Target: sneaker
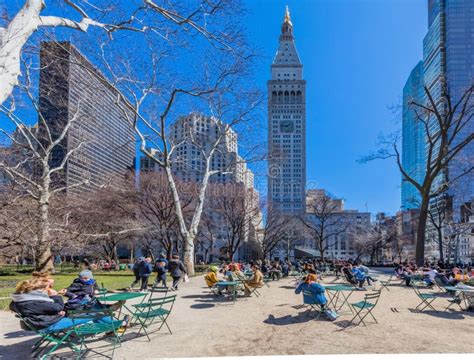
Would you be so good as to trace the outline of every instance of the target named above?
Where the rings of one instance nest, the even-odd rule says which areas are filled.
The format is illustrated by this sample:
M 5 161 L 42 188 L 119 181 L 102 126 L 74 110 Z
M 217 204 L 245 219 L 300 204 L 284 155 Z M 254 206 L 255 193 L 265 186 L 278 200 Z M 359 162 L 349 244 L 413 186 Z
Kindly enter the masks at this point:
M 449 299 L 448 301 L 452 303 L 459 304 L 461 304 L 461 299 L 457 298 L 453 299 Z
M 123 319 L 121 327 L 126 328 L 130 325 L 131 317 L 130 315 L 125 315 Z

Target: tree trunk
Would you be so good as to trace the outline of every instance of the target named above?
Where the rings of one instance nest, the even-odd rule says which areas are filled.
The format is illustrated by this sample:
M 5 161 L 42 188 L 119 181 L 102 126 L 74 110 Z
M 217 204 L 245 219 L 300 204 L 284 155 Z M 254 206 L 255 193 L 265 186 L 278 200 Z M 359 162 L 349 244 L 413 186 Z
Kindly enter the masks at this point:
M 185 247 L 183 259 L 184 264 L 186 268 L 186 271 L 189 276 L 194 276 L 194 237 L 191 237 L 188 233 L 188 235 L 185 242 Z
M 438 239 L 439 253 L 441 263 L 442 262 L 444 262 L 444 258 L 443 243 L 443 239 L 441 227 L 439 227 L 438 229 L 437 227 Z
M 415 258 L 417 266 L 423 266 L 425 259 L 425 233 L 428 214 L 429 201 L 429 197 L 423 197 L 421 203 L 419 216 L 418 223 L 417 233 L 416 252 Z
M 54 271 L 54 264 L 52 256 L 50 240 L 50 232 L 49 213 L 49 209 L 48 196 L 43 195 L 40 201 L 39 209 L 40 217 L 40 222 L 37 246 L 35 250 L 36 254 L 35 271 Z

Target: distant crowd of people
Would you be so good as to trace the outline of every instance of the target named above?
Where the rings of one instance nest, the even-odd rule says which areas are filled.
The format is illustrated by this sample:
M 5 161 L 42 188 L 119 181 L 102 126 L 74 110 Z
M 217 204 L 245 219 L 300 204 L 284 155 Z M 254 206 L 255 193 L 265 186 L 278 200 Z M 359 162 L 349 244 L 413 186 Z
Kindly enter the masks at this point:
M 466 267 L 462 269 L 459 267 L 452 265 L 439 263 L 437 264 L 428 263 L 421 267 L 416 266 L 416 264 L 412 262 L 405 262 L 401 264 L 398 264 L 395 268 L 395 274 L 397 278 L 405 280 L 405 285 L 410 286 L 413 279 L 416 276 L 420 277 L 427 286 L 432 287 L 437 283 L 443 286 L 454 286 L 461 282 L 469 282 L 474 281 L 474 267 Z

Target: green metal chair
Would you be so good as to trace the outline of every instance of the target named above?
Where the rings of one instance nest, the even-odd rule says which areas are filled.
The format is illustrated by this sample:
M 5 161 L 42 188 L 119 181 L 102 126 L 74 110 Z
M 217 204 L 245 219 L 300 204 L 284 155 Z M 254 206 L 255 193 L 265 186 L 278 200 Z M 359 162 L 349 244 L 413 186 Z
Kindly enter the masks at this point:
M 73 325 L 72 330 L 77 345 L 71 346 L 72 350 L 80 359 L 89 352 L 93 352 L 99 355 L 112 359 L 116 348 L 120 343 L 120 337 L 117 331 L 122 325 L 122 320 L 114 319 L 113 311 L 109 308 L 105 308 L 101 309 L 81 310 L 68 312 L 68 317 L 74 321 L 77 320 L 90 319 L 90 322 Z M 104 334 L 110 335 L 110 341 L 112 345 L 112 353 L 110 357 L 99 351 L 90 347 L 89 344 L 91 339 L 100 335 L 106 335 Z
M 355 316 L 352 318 L 347 326 L 350 326 L 351 324 L 358 325 L 361 323 L 366 327 L 364 320 L 369 314 L 377 324 L 378 323 L 375 317 L 372 312 L 376 306 L 379 300 L 381 294 L 381 290 L 377 290 L 373 292 L 365 295 L 363 300 L 359 302 L 350 304 L 356 311 Z M 354 322 L 357 318 L 359 319 L 357 323 Z
M 66 329 L 60 331 L 47 333 L 36 328 L 25 318 L 20 315 L 19 313 L 15 313 L 15 315 L 20 321 L 21 328 L 26 331 L 32 331 L 40 337 L 32 346 L 31 351 L 31 358 L 36 358 L 41 360 L 46 359 L 51 355 L 62 345 L 69 347 L 72 351 L 74 345 L 68 340 L 72 333 L 72 328 Z M 52 348 L 48 349 L 49 345 L 53 345 Z
M 389 278 L 388 280 L 379 280 L 380 288 L 380 290 L 387 289 L 385 290 L 389 291 L 391 290 L 387 287 L 390 286 L 394 277 L 393 273 Z
M 303 291 L 304 304 L 309 306 L 310 308 L 307 314 L 307 318 L 308 317 L 312 314 L 310 313 L 314 313 L 318 314 L 314 317 L 317 321 L 321 315 L 322 313 L 323 315 L 323 309 L 320 305 L 308 300 L 309 299 L 313 298 L 313 294 L 311 292 L 307 291 Z
M 417 305 L 416 310 L 423 311 L 427 308 L 428 308 L 434 311 L 437 311 L 432 304 L 439 296 L 435 294 L 431 293 L 422 293 L 416 284 L 413 284 L 412 287 L 417 297 L 422 301 Z M 422 307 L 421 309 L 419 308 Z
M 173 333 L 167 323 L 167 320 L 172 311 L 174 303 L 176 299 L 176 295 L 166 297 L 151 299 L 147 302 L 141 304 L 133 305 L 136 310 L 132 316 L 139 322 L 140 326 L 137 336 L 143 331 L 147 337 L 149 341 L 151 341 L 149 334 L 147 330 L 151 325 L 157 322 L 161 324 L 157 330 L 158 332 L 165 324 L 171 335 Z

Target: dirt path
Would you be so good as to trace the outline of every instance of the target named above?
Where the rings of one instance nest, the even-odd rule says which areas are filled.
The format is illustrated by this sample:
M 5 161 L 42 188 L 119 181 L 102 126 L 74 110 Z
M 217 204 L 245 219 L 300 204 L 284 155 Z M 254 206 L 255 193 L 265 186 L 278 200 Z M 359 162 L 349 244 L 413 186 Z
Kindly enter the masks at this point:
M 346 328 L 344 326 L 352 316 L 347 309 L 335 323 L 324 319 L 314 320 L 306 316 L 307 309 L 301 306 L 303 296 L 295 294 L 290 278 L 270 283 L 270 287 L 261 289 L 261 297 L 239 298 L 234 305 L 229 301 L 218 302 L 207 294 L 202 277 L 181 286 L 169 323 L 174 335 L 168 334 L 164 328 L 158 333 L 153 334 L 151 343 L 143 337 L 126 340 L 116 352 L 116 359 L 142 358 L 219 356 L 353 353 L 461 353 L 474 352 L 473 332 L 474 328 L 474 313 L 458 312 L 433 312 L 417 313 L 412 310 L 419 302 L 413 290 L 402 286 L 391 286 L 389 291 L 385 290 L 374 312 L 380 324 Z M 21 330 L 18 322 L 10 312 L 0 312 L 0 354 L 9 359 L 26 359 L 33 337 Z M 365 292 L 360 291 L 352 293 L 351 302 L 361 301 Z M 444 309 L 448 302 L 442 298 L 434 303 L 439 310 Z M 127 337 L 133 336 L 133 329 Z

